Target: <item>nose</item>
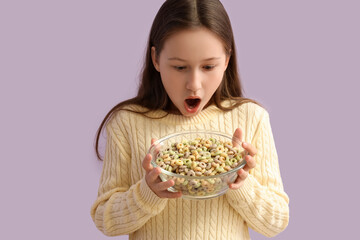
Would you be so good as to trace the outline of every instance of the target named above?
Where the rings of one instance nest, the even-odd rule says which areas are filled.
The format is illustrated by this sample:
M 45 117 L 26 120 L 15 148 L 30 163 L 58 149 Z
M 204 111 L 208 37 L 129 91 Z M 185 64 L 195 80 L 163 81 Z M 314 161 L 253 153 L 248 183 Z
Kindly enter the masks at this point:
M 194 92 L 198 91 L 201 87 L 202 86 L 201 73 L 195 70 L 190 72 L 187 78 L 186 86 L 186 90 L 187 89 L 191 91 Z

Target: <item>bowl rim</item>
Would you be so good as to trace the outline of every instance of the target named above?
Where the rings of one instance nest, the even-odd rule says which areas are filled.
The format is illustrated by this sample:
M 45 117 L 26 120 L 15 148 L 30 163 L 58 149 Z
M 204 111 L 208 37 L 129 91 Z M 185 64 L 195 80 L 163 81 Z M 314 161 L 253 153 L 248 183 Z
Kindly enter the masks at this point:
M 234 136 L 229 135 L 229 134 L 217 131 L 201 130 L 188 130 L 190 131 L 177 132 L 167 135 L 155 141 L 150 147 L 147 153 L 152 155 L 152 151 L 156 145 L 169 139 L 170 138 L 186 134 L 212 134 L 228 138 L 232 140 L 232 141 L 236 141 L 240 146 L 242 145 L 242 141 L 238 138 Z M 159 167 L 162 173 L 173 177 L 189 179 L 209 179 L 223 177 L 237 171 L 242 168 L 246 165 L 246 161 L 244 156 L 244 158 L 237 167 L 234 168 L 229 171 L 220 174 L 209 176 L 191 176 L 183 175 L 171 172 L 168 171 L 158 166 L 155 161 L 154 158 L 150 161 L 154 168 L 155 167 Z M 245 152 L 245 156 L 249 154 L 248 153 L 245 149 L 243 152 Z

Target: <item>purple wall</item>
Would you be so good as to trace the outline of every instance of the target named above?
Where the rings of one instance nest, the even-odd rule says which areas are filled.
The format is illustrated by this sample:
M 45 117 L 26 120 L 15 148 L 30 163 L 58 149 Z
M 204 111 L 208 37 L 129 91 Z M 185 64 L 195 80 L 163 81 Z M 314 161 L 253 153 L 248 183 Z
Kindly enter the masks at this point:
M 134 96 L 147 38 L 152 20 L 163 1 L 81 1 L 77 0 L 49 1 L 5 1 L 0 2 L 0 96 L 1 122 L 0 127 L 1 153 L 0 181 L 2 193 L 0 198 L 1 224 L 0 239 L 26 239 L 34 237 L 38 239 L 108 239 L 96 229 L 90 217 L 89 210 L 96 197 L 99 178 L 101 173 L 101 163 L 95 159 L 93 147 L 95 131 L 108 110 L 119 101 Z M 347 0 L 264 1 L 239 1 L 223 0 L 232 22 L 238 51 L 240 73 L 247 96 L 258 100 L 269 110 L 285 189 L 290 197 L 290 225 L 276 239 L 351 239 L 355 235 L 360 202 L 356 177 L 360 166 L 359 150 L 359 97 L 360 63 L 359 2 Z M 266 239 L 255 232 L 251 232 L 252 239 Z M 124 235 L 116 239 L 129 239 Z

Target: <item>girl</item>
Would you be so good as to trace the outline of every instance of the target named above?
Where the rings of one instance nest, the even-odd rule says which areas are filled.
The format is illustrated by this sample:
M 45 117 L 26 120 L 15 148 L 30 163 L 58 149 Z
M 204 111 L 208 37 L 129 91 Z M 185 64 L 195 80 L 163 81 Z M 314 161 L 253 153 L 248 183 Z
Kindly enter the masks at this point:
M 222 4 L 217 0 L 166 0 L 155 17 L 149 36 L 146 59 L 137 96 L 117 105 L 108 113 L 98 129 L 96 141 L 96 154 L 101 159 L 98 149 L 99 136 L 105 126 L 107 133 L 107 142 L 102 175 L 100 181 L 98 197 L 91 209 L 91 215 L 98 229 L 108 236 L 128 234 L 131 239 L 249 239 L 248 226 L 266 236 L 274 236 L 286 228 L 289 218 L 288 197 L 284 191 L 280 175 L 276 150 L 267 111 L 254 101 L 243 97 L 237 69 L 236 52 L 230 20 Z M 162 183 L 159 177 L 160 169 L 150 166 L 151 155 L 145 155 L 153 140 L 177 131 L 207 129 L 233 134 L 244 141 L 243 146 L 250 154 L 246 159 L 247 165 L 238 172 L 238 177 L 225 194 L 219 197 L 207 200 L 186 200 L 181 198 L 181 192 L 173 193 L 166 190 L 175 183 L 171 180 Z

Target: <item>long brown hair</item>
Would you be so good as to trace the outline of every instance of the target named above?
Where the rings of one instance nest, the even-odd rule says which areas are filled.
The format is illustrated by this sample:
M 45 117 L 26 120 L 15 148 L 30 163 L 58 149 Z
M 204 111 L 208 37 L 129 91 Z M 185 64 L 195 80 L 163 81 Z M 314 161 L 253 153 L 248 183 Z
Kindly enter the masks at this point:
M 246 102 L 253 102 L 259 104 L 255 101 L 250 99 L 244 98 L 237 68 L 236 48 L 231 25 L 228 15 L 222 4 L 219 0 L 166 0 L 161 7 L 156 15 L 151 28 L 143 67 L 139 89 L 136 97 L 121 102 L 112 108 L 107 114 L 97 130 L 95 148 L 97 156 L 102 161 L 98 148 L 99 146 L 99 137 L 105 125 L 118 110 L 128 110 L 123 107 L 129 104 L 135 104 L 140 105 L 148 109 L 148 111 L 136 113 L 145 114 L 152 110 L 156 110 L 161 109 L 168 113 L 172 107 L 172 103 L 163 86 L 159 72 L 155 68 L 152 62 L 151 53 L 151 47 L 154 46 L 156 50 L 156 55 L 158 58 L 166 40 L 171 35 L 181 30 L 201 27 L 206 28 L 219 36 L 223 43 L 226 53 L 230 57 L 229 62 L 221 83 L 207 105 L 215 104 L 221 110 L 228 111 Z M 221 101 L 230 99 L 235 100 L 233 105 L 229 107 L 222 106 Z

